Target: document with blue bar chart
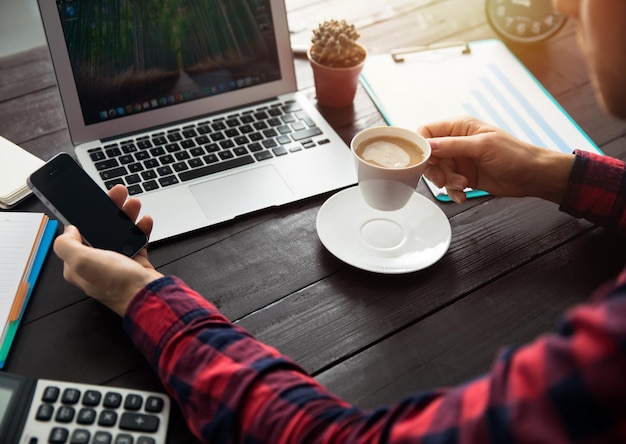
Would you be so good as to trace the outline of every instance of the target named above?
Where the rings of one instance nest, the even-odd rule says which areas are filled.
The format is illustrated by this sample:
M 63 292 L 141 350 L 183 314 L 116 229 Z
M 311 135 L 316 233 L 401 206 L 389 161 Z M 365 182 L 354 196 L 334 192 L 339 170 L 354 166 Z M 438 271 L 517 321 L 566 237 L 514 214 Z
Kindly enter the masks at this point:
M 388 124 L 413 129 L 427 123 L 469 115 L 499 127 L 519 138 L 541 147 L 570 153 L 575 149 L 602 153 L 595 144 L 527 69 L 500 40 L 493 39 L 460 44 L 442 45 L 438 48 L 418 49 L 369 56 L 361 76 L 362 83 Z M 445 191 L 426 180 L 427 184 L 437 199 L 444 201 L 450 201 Z M 485 195 L 481 190 L 466 190 L 469 197 Z

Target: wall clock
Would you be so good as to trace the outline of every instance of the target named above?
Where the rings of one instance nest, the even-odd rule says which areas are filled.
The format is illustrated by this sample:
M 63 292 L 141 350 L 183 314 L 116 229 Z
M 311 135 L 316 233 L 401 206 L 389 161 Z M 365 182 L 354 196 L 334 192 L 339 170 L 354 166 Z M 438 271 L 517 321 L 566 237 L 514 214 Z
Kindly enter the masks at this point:
M 486 15 L 489 23 L 499 36 L 508 41 L 524 43 L 533 43 L 542 41 L 554 35 L 565 23 L 565 17 L 554 10 L 551 0 L 486 0 Z

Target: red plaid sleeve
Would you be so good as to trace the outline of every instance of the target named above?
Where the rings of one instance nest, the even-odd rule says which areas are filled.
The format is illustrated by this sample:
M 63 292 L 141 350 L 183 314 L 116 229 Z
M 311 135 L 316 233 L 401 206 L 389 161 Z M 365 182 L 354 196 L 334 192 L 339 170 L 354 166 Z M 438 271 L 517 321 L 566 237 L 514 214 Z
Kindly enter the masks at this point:
M 576 217 L 582 217 L 599 225 L 616 230 L 622 234 L 626 234 L 626 178 L 624 162 L 614 158 L 593 153 L 577 150 L 568 188 L 561 206 L 562 210 Z
M 499 354 L 489 374 L 459 387 L 413 394 L 391 406 L 369 411 L 361 411 L 330 393 L 287 357 L 254 339 L 248 332 L 231 323 L 212 305 L 176 278 L 166 277 L 152 283 L 135 297 L 125 317 L 125 326 L 136 346 L 144 353 L 183 412 L 191 429 L 204 443 L 242 442 L 257 443 L 366 443 L 383 442 L 406 443 L 569 443 L 605 443 L 626 442 L 626 344 L 626 276 L 625 272 L 601 293 L 598 303 L 579 306 L 566 314 L 559 332 L 543 336 L 527 346 L 507 349 Z

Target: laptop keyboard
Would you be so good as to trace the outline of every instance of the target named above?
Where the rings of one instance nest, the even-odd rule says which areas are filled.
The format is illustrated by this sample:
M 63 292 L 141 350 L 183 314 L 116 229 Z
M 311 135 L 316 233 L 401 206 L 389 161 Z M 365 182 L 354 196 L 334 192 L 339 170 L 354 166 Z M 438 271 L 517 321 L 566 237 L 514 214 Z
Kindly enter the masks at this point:
M 206 176 L 230 169 L 298 152 L 330 142 L 296 101 L 276 102 L 238 113 L 210 119 L 115 142 L 87 150 L 108 190 L 117 184 L 124 184 L 128 189 L 130 195 L 136 195 Z

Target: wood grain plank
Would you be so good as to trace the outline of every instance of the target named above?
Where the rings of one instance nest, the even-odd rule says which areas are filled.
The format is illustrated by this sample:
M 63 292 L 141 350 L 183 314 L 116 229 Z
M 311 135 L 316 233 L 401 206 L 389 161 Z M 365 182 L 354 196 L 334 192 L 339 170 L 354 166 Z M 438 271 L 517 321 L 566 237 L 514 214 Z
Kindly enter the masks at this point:
M 619 271 L 625 262 L 622 254 L 626 241 L 599 228 L 540 257 L 503 278 L 478 290 L 471 295 L 318 375 L 317 379 L 332 391 L 364 409 L 397 402 L 411 392 L 460 384 L 488 371 L 498 351 L 506 346 L 525 344 L 544 332 L 553 331 L 565 309 L 575 304 L 585 301 L 596 287 Z

